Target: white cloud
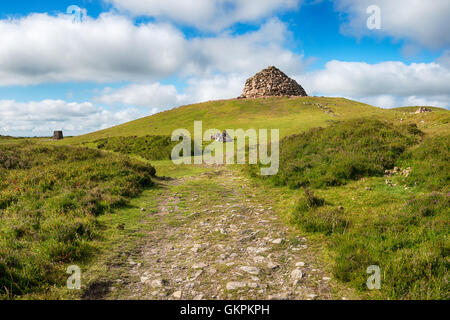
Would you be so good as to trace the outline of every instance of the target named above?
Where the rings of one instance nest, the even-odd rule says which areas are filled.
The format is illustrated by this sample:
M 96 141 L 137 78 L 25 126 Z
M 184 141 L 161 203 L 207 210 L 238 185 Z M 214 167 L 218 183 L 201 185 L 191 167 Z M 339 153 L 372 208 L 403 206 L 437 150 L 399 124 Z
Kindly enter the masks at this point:
M 122 105 L 157 108 L 166 108 L 180 105 L 187 101 L 187 96 L 178 93 L 176 88 L 172 85 L 162 85 L 158 83 L 154 83 L 152 84 L 134 84 L 115 90 L 110 88 L 106 88 L 101 96 L 94 99 L 100 102 L 111 105 L 117 104 Z
M 446 49 L 448 50 L 444 50 L 443 54 L 438 58 L 437 62 L 441 65 L 445 67 L 450 70 L 450 49 Z
M 377 95 L 379 96 L 362 97 L 354 99 L 368 104 L 375 106 L 383 108 L 390 108 L 406 106 L 431 106 L 449 108 L 450 95 L 430 96 L 426 96 L 418 97 L 413 95 L 411 96 L 405 96 L 383 95 Z M 352 99 L 352 97 L 348 97 L 346 98 Z
M 348 21 L 343 25 L 342 30 L 346 33 L 360 36 L 374 34 L 380 36 L 389 35 L 399 39 L 405 38 L 411 41 L 432 49 L 438 49 L 450 46 L 450 20 L 448 17 L 450 13 L 450 1 L 446 0 L 433 0 L 429 1 L 419 0 L 379 0 L 375 1 L 371 0 L 335 0 L 335 6 L 338 11 L 348 14 Z M 376 5 L 380 7 L 381 11 L 381 30 L 377 31 L 369 30 L 366 23 L 369 16 L 366 11 L 370 5 Z
M 245 74 L 249 76 L 270 65 L 275 64 L 286 72 L 295 73 L 301 72 L 305 64 L 303 55 L 296 54 L 284 47 L 290 38 L 291 34 L 284 23 L 275 18 L 264 24 L 256 31 L 237 36 L 233 36 L 226 32 L 214 37 L 193 39 L 191 45 L 194 59 L 186 68 L 186 72 L 193 74 L 202 75 L 206 74 L 210 75 L 218 71 L 224 73 L 236 73 Z
M 240 96 L 245 82 L 246 76 L 239 74 L 229 74 L 225 75 L 216 75 L 210 78 L 194 79 L 188 80 L 189 86 L 185 91 L 191 102 L 202 102 L 223 99 L 231 99 Z
M 400 105 L 405 106 L 429 106 L 444 107 L 449 108 L 450 106 L 450 94 L 446 95 L 428 96 L 423 97 L 411 96 L 407 97 L 402 100 Z
M 382 107 L 389 107 L 414 104 L 433 105 L 444 107 L 450 106 L 450 69 L 436 63 L 414 63 L 407 65 L 401 62 L 385 62 L 374 64 L 355 62 L 329 61 L 325 69 L 296 77 L 302 83 L 307 91 L 313 94 L 322 95 L 340 96 L 357 99 Z
M 162 85 L 158 83 L 146 83 L 129 85 L 116 90 L 108 88 L 95 100 L 110 105 L 118 104 L 132 106 L 167 108 L 192 103 L 218 99 L 225 99 L 234 98 L 240 95 L 246 79 L 262 69 L 275 63 L 288 74 L 298 74 L 302 72 L 305 63 L 302 55 L 295 54 L 283 47 L 290 35 L 285 25 L 277 19 L 272 19 L 255 31 L 237 36 L 233 36 L 226 32 L 220 34 L 215 37 L 193 39 L 189 44 L 192 60 L 181 69 L 180 73 L 187 78 L 187 86 L 182 94 L 172 85 Z
M 127 18 L 106 13 L 95 19 L 87 17 L 82 23 L 73 23 L 69 16 L 61 15 L 55 17 L 44 14 L 35 14 L 22 18 L 10 20 L 0 20 L 0 32 L 2 39 L 0 50 L 0 85 L 24 85 L 54 82 L 106 82 L 125 81 L 146 83 L 171 76 L 210 76 L 217 72 L 228 73 L 232 72 L 250 74 L 275 62 L 284 69 L 299 72 L 303 65 L 303 56 L 295 54 L 284 48 L 290 36 L 285 24 L 276 19 L 272 19 L 255 31 L 235 36 L 225 32 L 214 37 L 187 39 L 182 33 L 170 25 L 150 23 L 136 25 Z
M 14 100 L 0 100 L 0 133 L 11 135 L 25 135 L 50 136 L 54 130 L 64 130 L 66 135 L 72 135 L 91 132 L 97 130 L 106 128 L 144 116 L 143 112 L 137 109 L 130 108 L 116 112 L 109 111 L 95 106 L 91 102 L 79 103 L 72 103 L 60 100 L 47 100 L 32 102 L 18 102 Z
M 370 64 L 359 62 L 346 62 L 333 60 L 327 63 L 325 69 L 315 72 L 309 74 L 304 77 L 305 86 L 311 91 L 335 95 L 366 96 L 383 94 L 404 95 L 412 94 L 419 95 L 429 95 L 450 94 L 450 70 L 436 63 L 414 63 L 407 65 L 402 62 L 384 62 L 376 64 Z
M 361 97 L 357 99 L 358 101 L 366 103 L 375 106 L 383 108 L 392 108 L 401 106 L 397 98 L 391 95 L 377 95 L 379 96 L 365 97 Z
M 105 0 L 105 2 L 111 3 L 120 10 L 127 11 L 134 15 L 141 15 L 153 17 L 160 19 L 170 20 L 179 23 L 196 27 L 203 30 L 218 32 L 238 22 L 255 22 L 265 18 L 270 17 L 280 11 L 285 11 L 298 8 L 302 0 L 163 0 Z
M 23 18 L 11 20 L 0 20 L 0 31 L 2 42 L 0 49 L 0 85 L 22 85 L 46 82 L 93 81 L 102 82 L 147 79 L 167 76 L 177 71 L 186 61 L 186 42 L 182 33 L 167 24 L 147 24 L 136 26 L 126 18 L 103 13 L 98 19 L 87 18 L 81 23 L 74 23 L 69 16 L 61 15 L 55 17 L 44 14 L 32 14 Z
M 95 101 L 101 102 L 110 105 L 116 105 L 135 106 L 149 108 L 155 108 L 162 110 L 188 104 L 214 100 L 236 98 L 241 94 L 245 80 L 245 76 L 236 74 L 222 74 L 209 77 L 201 78 L 190 78 L 187 82 L 188 86 L 185 88 L 183 93 L 179 92 L 173 85 L 161 85 L 160 83 L 144 84 L 136 84 L 130 85 L 117 89 L 108 88 L 104 90 L 102 95 L 95 98 Z

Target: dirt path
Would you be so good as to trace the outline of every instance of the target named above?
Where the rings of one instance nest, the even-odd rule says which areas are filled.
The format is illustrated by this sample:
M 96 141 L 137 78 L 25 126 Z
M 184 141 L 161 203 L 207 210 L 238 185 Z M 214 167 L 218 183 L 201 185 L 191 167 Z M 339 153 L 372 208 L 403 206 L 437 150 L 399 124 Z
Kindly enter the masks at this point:
M 126 299 L 338 299 L 344 298 L 333 293 L 329 275 L 325 274 L 317 265 L 317 256 L 310 247 L 307 239 L 297 235 L 284 224 L 271 205 L 269 197 L 260 190 L 255 190 L 248 179 L 242 177 L 237 173 L 223 166 L 197 176 L 163 182 L 164 194 L 159 200 L 157 213 L 149 213 L 153 219 L 158 218 L 158 227 L 150 233 L 138 255 L 127 260 L 129 267 L 124 295 L 116 295 L 115 298 Z

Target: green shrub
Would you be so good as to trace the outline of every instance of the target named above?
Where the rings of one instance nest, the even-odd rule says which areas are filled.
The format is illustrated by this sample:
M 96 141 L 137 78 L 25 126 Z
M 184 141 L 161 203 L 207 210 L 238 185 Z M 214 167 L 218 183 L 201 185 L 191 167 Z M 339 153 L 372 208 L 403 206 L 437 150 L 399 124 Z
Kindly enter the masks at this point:
M 446 188 L 450 185 L 450 135 L 443 136 L 428 137 L 416 148 L 414 148 L 405 153 L 399 164 L 402 168 L 411 167 L 412 169 L 411 173 L 404 179 L 406 184 L 410 186 L 418 186 L 426 189 L 439 190 Z
M 325 204 L 325 200 L 316 196 L 315 195 L 313 191 L 308 188 L 306 188 L 304 192 L 304 197 L 299 200 L 297 206 L 297 211 L 308 211 L 322 206 Z
M 330 235 L 334 233 L 344 233 L 348 226 L 349 222 L 342 216 L 342 212 L 335 208 L 331 208 L 328 207 L 310 211 L 296 211 L 294 214 L 293 222 L 298 225 L 302 227 L 305 231 L 315 233 L 322 233 L 326 235 Z
M 349 181 L 369 176 L 381 176 L 386 169 L 393 167 L 396 161 L 408 147 L 416 143 L 422 137 L 422 133 L 414 125 L 408 126 L 396 127 L 388 123 L 375 120 L 354 120 L 339 123 L 327 128 L 317 128 L 304 133 L 284 138 L 280 143 L 280 168 L 278 174 L 269 178 L 277 185 L 287 185 L 293 188 L 307 186 L 316 187 L 337 186 L 345 184 Z
M 314 195 L 314 192 L 307 188 L 304 193 L 303 197 L 299 199 L 295 210 L 292 216 L 291 222 L 296 225 L 298 225 L 306 231 L 316 233 L 316 232 L 328 235 L 335 233 L 344 233 L 348 226 L 348 221 L 343 216 L 343 211 L 336 208 L 326 207 L 322 208 L 326 204 L 325 200 Z

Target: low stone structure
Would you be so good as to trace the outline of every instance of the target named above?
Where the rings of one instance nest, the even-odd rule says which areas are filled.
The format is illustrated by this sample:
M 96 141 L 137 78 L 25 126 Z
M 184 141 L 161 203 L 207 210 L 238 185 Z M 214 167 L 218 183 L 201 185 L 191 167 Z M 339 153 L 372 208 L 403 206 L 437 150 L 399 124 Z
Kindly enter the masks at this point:
M 247 80 L 242 94 L 239 98 L 243 99 L 248 98 L 254 98 L 278 96 L 307 96 L 307 94 L 303 88 L 294 80 L 290 78 L 285 74 L 274 66 L 266 68 Z
M 54 131 L 53 138 L 53 140 L 62 140 L 64 138 L 63 135 L 63 131 Z
M 225 129 L 222 133 L 218 133 L 215 135 L 210 137 L 214 140 L 218 142 L 224 142 L 224 143 L 228 142 L 232 142 L 233 140 L 229 134 L 228 134 L 226 130 Z
M 420 107 L 415 113 L 417 114 L 429 112 L 432 112 L 432 110 L 428 108 L 424 107 Z

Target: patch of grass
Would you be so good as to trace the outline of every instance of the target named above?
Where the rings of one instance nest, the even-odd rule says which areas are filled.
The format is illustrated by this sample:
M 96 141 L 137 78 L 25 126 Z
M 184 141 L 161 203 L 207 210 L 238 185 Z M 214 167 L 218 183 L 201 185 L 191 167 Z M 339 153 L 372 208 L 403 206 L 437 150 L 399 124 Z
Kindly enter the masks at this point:
M 310 211 L 314 209 L 322 206 L 325 204 L 325 200 L 319 197 L 315 196 L 314 192 L 308 188 L 306 188 L 304 192 L 304 197 L 300 199 L 297 206 L 297 210 L 300 211 Z
M 424 133 L 413 123 L 394 125 L 383 121 L 362 119 L 338 123 L 323 129 L 314 129 L 308 132 L 285 138 L 281 143 L 281 162 L 278 176 L 258 180 L 268 182 L 266 186 L 278 185 L 282 191 L 293 199 L 297 198 L 294 190 L 304 187 L 304 192 L 293 208 L 285 208 L 290 211 L 285 220 L 300 228 L 325 246 L 331 270 L 336 278 L 373 298 L 402 299 L 450 299 L 448 286 L 450 214 L 449 177 L 449 136 L 444 132 L 432 136 Z M 366 271 L 370 265 L 378 265 L 382 271 L 381 290 L 372 292 L 367 289 L 366 282 L 369 276 Z M 409 168 L 406 175 L 400 170 L 391 177 L 392 184 L 385 183 L 384 171 L 394 167 Z M 256 176 L 253 165 L 250 169 L 251 175 Z M 436 117 L 439 121 L 441 115 L 436 112 Z
M 428 137 L 418 147 L 410 150 L 404 155 L 399 163 L 402 168 L 411 167 L 412 169 L 411 173 L 403 179 L 403 182 L 410 186 L 418 186 L 422 188 L 434 190 L 440 190 L 442 187 L 450 185 L 450 135 L 440 135 Z
M 347 181 L 348 185 L 338 185 L 326 188 L 310 179 L 308 184 L 320 186 L 320 196 L 316 196 L 313 191 L 306 189 L 305 194 L 298 202 L 290 218 L 291 223 L 310 233 L 325 234 L 329 246 L 333 273 L 336 278 L 364 292 L 367 291 L 366 283 L 368 276 L 366 270 L 369 265 L 378 265 L 383 273 L 381 291 L 374 294 L 384 298 L 395 299 L 448 299 L 450 290 L 447 275 L 449 265 L 450 197 L 448 193 L 449 151 L 449 136 L 438 136 L 422 138 L 423 134 L 414 126 L 408 126 L 398 129 L 387 125 L 376 135 L 383 137 L 381 141 L 377 139 L 368 144 L 372 149 L 359 149 L 361 139 L 344 141 L 343 150 L 354 145 L 360 156 L 366 157 L 367 167 L 376 166 L 383 162 L 373 160 L 382 158 L 389 166 L 383 165 L 371 174 L 366 170 L 368 178 L 357 176 Z M 398 182 L 395 187 L 386 185 L 382 176 L 383 170 L 394 165 L 411 167 L 411 173 L 407 176 L 400 174 L 392 178 Z M 312 153 L 301 153 L 298 159 L 299 163 L 306 158 L 306 163 L 312 164 L 308 157 Z M 380 122 L 364 125 L 371 133 L 374 125 L 381 126 Z M 348 208 L 339 210 L 335 208 L 343 204 Z M 321 140 L 316 137 L 313 141 L 320 146 Z M 350 157 L 354 154 L 350 151 L 345 152 Z M 409 189 L 403 187 L 403 183 L 409 185 Z M 327 131 L 334 132 L 334 128 L 330 127 Z M 307 139 L 301 139 L 305 145 Z M 313 164 L 309 169 L 314 170 Z
M 104 130 L 77 137 L 68 138 L 55 143 L 60 144 L 77 144 L 110 137 L 121 136 L 171 135 L 174 130 L 184 128 L 193 133 L 194 121 L 203 121 L 203 130 L 215 128 L 219 130 L 230 129 L 270 128 L 279 129 L 282 137 L 320 126 L 324 126 L 331 122 L 327 121 L 354 119 L 362 116 L 384 118 L 394 118 L 395 114 L 390 111 L 342 98 L 310 97 L 298 97 L 292 98 L 280 97 L 272 98 L 250 99 L 237 99 L 213 101 L 179 107 Z M 335 114 L 329 114 L 324 112 L 319 108 L 318 104 L 328 106 Z
M 336 235 L 332 240 L 332 248 L 335 254 L 335 263 L 333 267 L 333 272 L 336 278 L 351 284 L 364 291 L 368 275 L 364 272 L 369 265 L 379 265 L 383 272 L 382 291 L 385 297 L 392 299 L 449 299 L 449 288 L 447 274 L 449 265 L 448 261 L 450 249 L 448 240 L 449 232 L 450 197 L 440 192 L 410 199 L 395 215 L 380 215 L 350 229 L 346 235 Z
M 144 189 L 153 185 L 152 178 L 155 174 L 155 170 L 151 165 L 129 159 L 128 157 L 110 154 L 90 149 L 66 147 L 49 147 L 26 144 L 3 145 L 0 150 L 0 296 L 12 298 L 45 288 L 58 282 L 66 275 L 62 266 L 89 258 L 91 251 L 91 243 L 99 234 L 98 216 L 114 208 L 121 207 Z
M 124 154 L 140 156 L 141 157 L 148 160 L 170 160 L 173 147 L 180 142 L 172 142 L 170 136 L 152 136 L 148 135 L 141 137 L 133 136 L 104 138 L 94 141 L 94 143 L 98 149 L 112 151 Z
M 372 176 L 382 176 L 385 170 L 393 167 L 396 161 L 408 147 L 417 143 L 423 134 L 415 125 L 397 126 L 377 120 L 360 119 L 336 124 L 324 129 L 319 128 L 283 139 L 280 144 L 280 169 L 278 174 L 269 178 L 277 185 L 287 185 L 292 188 L 298 188 L 308 186 L 318 188 L 343 185 L 349 181 Z
M 297 206 L 291 218 L 291 223 L 298 225 L 307 232 L 318 233 L 322 233 L 326 235 L 330 235 L 334 233 L 345 233 L 349 223 L 343 216 L 343 212 L 337 208 L 333 208 L 328 206 L 325 207 L 325 200 L 314 195 L 314 192 L 309 189 L 305 189 L 305 195 L 298 201 Z

